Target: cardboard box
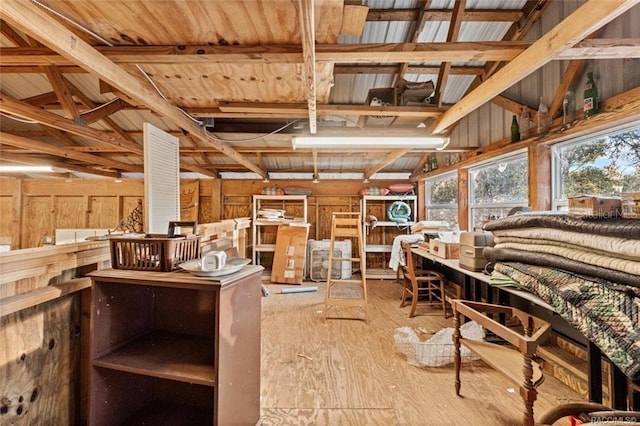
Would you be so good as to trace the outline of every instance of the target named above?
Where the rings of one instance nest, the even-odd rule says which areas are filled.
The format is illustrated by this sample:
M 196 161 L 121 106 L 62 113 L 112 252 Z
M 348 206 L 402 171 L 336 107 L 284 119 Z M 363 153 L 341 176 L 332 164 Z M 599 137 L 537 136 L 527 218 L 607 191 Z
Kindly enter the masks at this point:
M 627 218 L 640 219 L 640 191 L 635 193 L 625 193 L 621 194 L 622 202 L 622 217 Z
M 590 217 L 611 218 L 620 216 L 622 209 L 620 197 L 581 196 L 577 197 L 569 197 L 569 215 L 572 216 Z
M 444 242 L 438 239 L 430 240 L 430 253 L 434 255 L 442 258 L 453 259 L 459 259 L 459 250 L 460 246 L 459 243 L 450 243 Z
M 289 225 L 278 225 L 271 277 L 271 281 L 275 283 L 294 284 L 302 284 L 304 276 L 307 240 L 309 229 L 309 224 L 305 223 L 293 223 Z
M 459 267 L 476 272 L 484 270 L 485 267 L 488 262 L 483 255 L 484 246 L 485 247 L 494 245 L 494 237 L 492 233 L 486 232 L 462 232 L 460 237 Z

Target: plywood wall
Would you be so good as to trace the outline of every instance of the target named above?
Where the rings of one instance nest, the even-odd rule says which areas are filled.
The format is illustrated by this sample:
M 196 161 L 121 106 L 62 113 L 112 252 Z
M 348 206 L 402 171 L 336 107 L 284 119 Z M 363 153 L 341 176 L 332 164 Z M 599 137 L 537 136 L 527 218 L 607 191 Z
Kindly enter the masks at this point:
M 87 179 L 73 179 L 70 183 L 63 179 L 14 179 L 2 178 L 0 182 L 0 236 L 11 238 L 12 249 L 38 247 L 53 240 L 56 229 L 81 228 L 115 229 L 122 219 L 128 217 L 144 199 L 143 180 L 132 179 L 117 183 L 109 180 Z M 210 180 L 185 180 L 183 184 L 196 182 L 199 186 L 198 215 L 198 223 L 210 223 L 220 220 L 221 209 L 219 191 L 220 184 Z

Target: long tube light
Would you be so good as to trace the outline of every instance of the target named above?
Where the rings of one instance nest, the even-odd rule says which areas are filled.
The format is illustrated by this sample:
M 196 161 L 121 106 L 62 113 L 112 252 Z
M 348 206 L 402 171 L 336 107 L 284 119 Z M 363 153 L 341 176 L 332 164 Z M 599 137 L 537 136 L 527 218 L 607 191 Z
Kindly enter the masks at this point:
M 67 171 L 64 169 L 51 166 L 37 166 L 15 165 L 0 165 L 0 173 L 43 173 L 41 172 L 50 173 L 54 172 L 57 173 L 61 173 Z
M 292 145 L 294 150 L 297 148 L 333 148 L 338 149 L 361 148 L 385 148 L 392 149 L 415 148 L 426 148 L 443 149 L 449 144 L 449 138 L 445 137 L 311 137 L 301 136 L 292 138 Z

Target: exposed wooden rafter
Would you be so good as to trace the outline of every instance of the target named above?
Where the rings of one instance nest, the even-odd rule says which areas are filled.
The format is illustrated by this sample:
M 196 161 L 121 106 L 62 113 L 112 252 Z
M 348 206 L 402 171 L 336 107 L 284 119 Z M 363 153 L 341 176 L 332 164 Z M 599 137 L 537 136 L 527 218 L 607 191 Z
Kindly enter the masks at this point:
M 4 132 L 0 132 L 0 142 L 3 144 L 44 153 L 62 158 L 69 158 L 91 164 L 95 164 L 111 168 L 133 172 L 143 172 L 143 166 L 115 161 L 108 159 L 103 156 L 79 152 L 75 152 L 64 147 L 57 147 L 48 143 L 32 140 Z
M 453 12 L 447 35 L 447 42 L 453 42 L 457 41 L 463 14 L 466 6 L 466 0 L 456 0 L 454 4 Z M 444 92 L 450 72 L 451 67 L 451 63 L 443 61 L 441 64 L 438 75 L 436 91 L 435 92 L 435 104 L 440 107 L 443 102 L 443 96 Z
M 32 3 L 16 1 L 5 1 L 1 10 L 2 17 L 24 32 L 37 39 L 59 53 L 69 58 L 78 65 L 90 70 L 114 87 L 118 88 L 133 98 L 139 99 L 143 103 L 150 106 L 155 111 L 201 140 L 205 140 L 236 161 L 253 171 L 264 176 L 266 172 L 224 143 L 207 134 L 205 130 L 200 127 L 173 105 L 168 102 L 156 93 L 150 92 L 145 85 L 120 68 L 90 45 L 81 40 L 61 24 L 53 20 L 44 12 Z M 188 166 L 188 170 L 201 170 L 198 166 L 180 164 L 182 168 Z
M 407 154 L 410 150 L 405 149 L 403 150 L 394 150 L 389 153 L 380 161 L 375 165 L 364 170 L 364 178 L 369 178 L 379 171 L 399 158 Z
M 309 130 L 311 134 L 315 134 L 317 130 L 316 97 L 315 35 L 314 0 L 298 0 L 297 3 L 301 34 L 304 62 L 304 72 L 305 88 L 308 108 Z
M 462 17 L 462 21 L 474 21 L 489 22 L 493 21 L 516 22 L 522 18 L 522 11 L 518 10 L 488 9 L 475 9 L 466 11 Z M 370 9 L 367 15 L 367 21 L 416 21 L 420 13 L 420 9 Z M 450 21 L 452 16 L 452 11 L 448 9 L 429 9 L 425 14 L 425 21 Z
M 477 108 L 517 82 L 550 61 L 552 57 L 578 42 L 596 30 L 637 4 L 640 0 L 614 0 L 603 2 L 596 0 L 589 0 L 563 21 L 544 35 L 528 49 L 506 65 L 437 119 L 433 129 L 433 133 L 440 133 Z

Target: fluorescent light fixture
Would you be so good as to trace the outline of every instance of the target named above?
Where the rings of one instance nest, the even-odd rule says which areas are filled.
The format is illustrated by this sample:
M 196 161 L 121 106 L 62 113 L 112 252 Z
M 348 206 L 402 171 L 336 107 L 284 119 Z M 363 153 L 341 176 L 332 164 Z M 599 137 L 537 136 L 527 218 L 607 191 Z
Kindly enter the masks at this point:
M 59 173 L 65 171 L 64 169 L 56 168 L 52 166 L 36 166 L 14 165 L 0 165 L 0 173 L 38 173 L 47 172 L 49 173 L 54 172 Z
M 292 143 L 293 149 L 302 148 L 333 148 L 338 149 L 361 148 L 386 148 L 391 149 L 426 148 L 443 149 L 449 144 L 449 138 L 436 136 L 434 137 L 308 137 L 292 137 Z

